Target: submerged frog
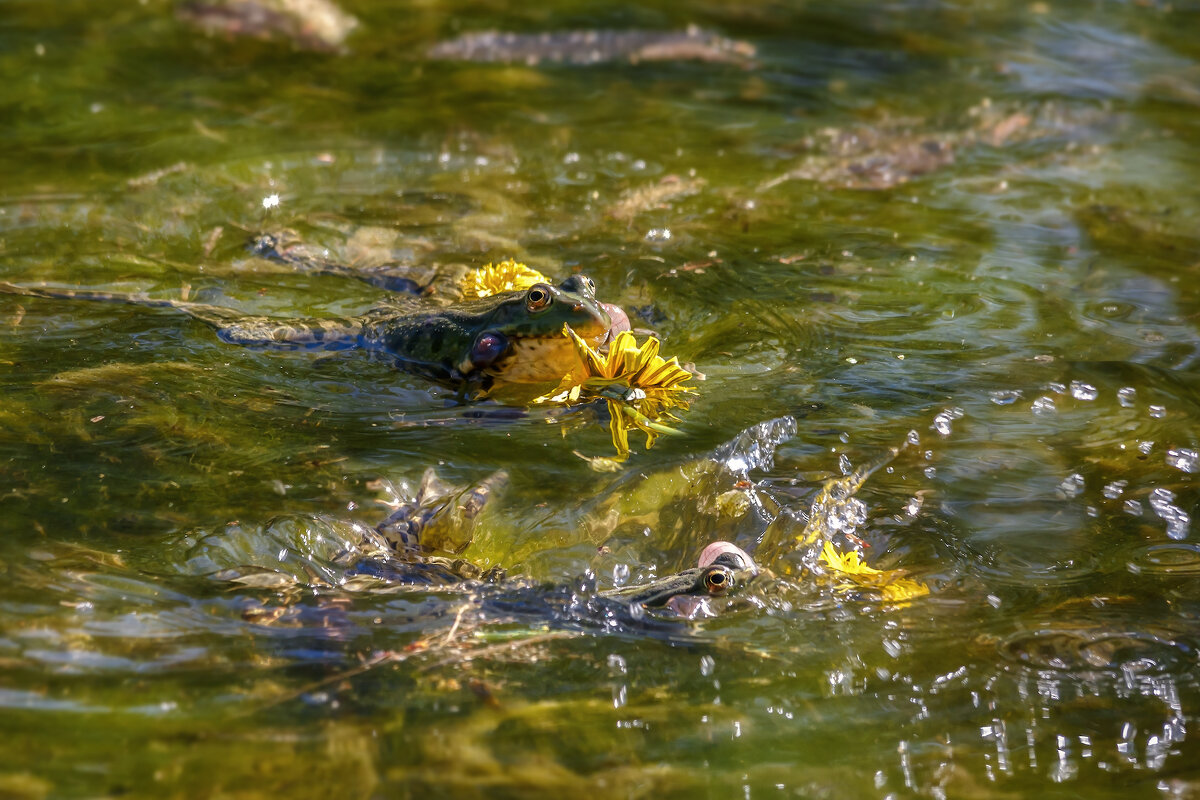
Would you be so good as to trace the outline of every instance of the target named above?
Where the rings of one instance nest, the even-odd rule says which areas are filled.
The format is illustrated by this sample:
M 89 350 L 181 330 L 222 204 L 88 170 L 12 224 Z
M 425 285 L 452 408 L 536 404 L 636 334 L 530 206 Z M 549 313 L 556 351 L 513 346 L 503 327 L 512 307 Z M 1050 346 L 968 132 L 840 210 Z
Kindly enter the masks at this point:
M 718 541 L 710 544 L 702 551 L 696 566 L 651 582 L 647 584 L 602 592 L 601 596 L 631 604 L 653 607 L 669 606 L 684 614 L 684 609 L 675 604 L 680 598 L 718 597 L 727 595 L 748 578 L 757 574 L 758 569 L 753 560 L 743 549 L 729 542 Z
M 249 347 L 337 351 L 360 348 L 400 369 L 473 396 L 490 390 L 496 382 L 535 383 L 558 381 L 576 362 L 573 344 L 562 332 L 565 324 L 594 345 L 603 344 L 613 326 L 613 316 L 625 317 L 616 307 L 596 301 L 594 283 L 587 276 L 574 275 L 556 286 L 541 282 L 528 289 L 440 306 L 423 297 L 397 294 L 379 306 L 355 317 L 287 318 L 248 315 L 228 308 L 179 300 L 155 299 L 143 295 L 26 287 L 0 281 L 0 293 L 51 299 L 113 302 L 180 311 L 214 328 L 222 341 Z
M 563 587 L 539 587 L 517 578 L 505 587 L 506 571 L 494 567 L 486 572 L 457 556 L 469 546 L 482 513 L 508 482 L 507 472 L 498 471 L 473 484 L 455 485 L 440 480 L 433 469 L 428 469 L 411 500 L 400 504 L 371 531 L 364 531 L 361 547 L 349 548 L 340 555 L 351 563 L 353 575 L 398 584 L 454 586 L 463 581 L 483 581 L 499 591 L 489 593 L 488 603 L 507 610 L 546 615 L 563 619 L 602 618 L 614 611 L 637 616 L 636 608 L 663 608 L 688 618 L 713 614 L 706 600 L 728 595 L 759 572 L 748 552 L 728 541 L 714 541 L 700 553 L 695 566 L 646 583 L 580 595 Z

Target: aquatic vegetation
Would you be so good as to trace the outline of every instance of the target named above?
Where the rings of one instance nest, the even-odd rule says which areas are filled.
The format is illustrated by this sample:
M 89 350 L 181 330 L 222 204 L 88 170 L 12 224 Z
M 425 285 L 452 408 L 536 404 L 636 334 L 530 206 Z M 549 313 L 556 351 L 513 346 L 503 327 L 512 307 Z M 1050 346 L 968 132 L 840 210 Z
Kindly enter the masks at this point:
M 731 40 L 693 26 L 683 31 L 593 30 L 557 32 L 552 34 L 524 34 L 487 31 L 465 34 L 455 39 L 438 43 L 428 50 L 428 58 L 435 60 L 536 64 L 543 62 L 562 63 L 580 66 L 617 61 L 639 62 L 692 60 L 749 66 L 757 51 L 749 42 Z

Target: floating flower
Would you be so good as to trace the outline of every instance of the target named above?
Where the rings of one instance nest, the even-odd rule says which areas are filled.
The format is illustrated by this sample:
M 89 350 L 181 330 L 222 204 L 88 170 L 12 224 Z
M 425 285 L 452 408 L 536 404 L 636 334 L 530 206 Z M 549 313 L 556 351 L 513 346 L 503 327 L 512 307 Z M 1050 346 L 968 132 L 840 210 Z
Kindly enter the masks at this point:
M 495 264 L 490 263 L 466 275 L 461 284 L 463 295 L 468 298 L 478 298 L 491 296 L 502 292 L 528 289 L 538 283 L 551 283 L 546 276 L 522 263 L 507 259 Z
M 926 584 L 905 577 L 902 570 L 878 570 L 862 562 L 859 552 L 854 549 L 844 552 L 839 551 L 830 540 L 825 540 L 819 559 L 832 571 L 858 587 L 879 591 L 882 600 L 895 603 L 902 602 L 930 594 Z
M 659 434 L 677 435 L 678 431 L 661 423 L 662 419 L 679 421 L 670 411 L 689 407 L 680 394 L 693 392 L 694 388 L 684 385 L 694 376 L 681 366 L 675 357 L 668 360 L 659 355 L 660 341 L 651 335 L 640 347 L 632 333 L 623 330 L 610 344 L 607 353 L 599 352 L 565 325 L 563 330 L 574 342 L 580 365 L 566 376 L 552 395 L 538 399 L 571 403 L 596 399 L 606 399 L 610 416 L 610 431 L 618 460 L 626 458 L 630 451 L 628 440 L 630 430 L 636 428 L 646 434 L 646 448 L 650 448 Z

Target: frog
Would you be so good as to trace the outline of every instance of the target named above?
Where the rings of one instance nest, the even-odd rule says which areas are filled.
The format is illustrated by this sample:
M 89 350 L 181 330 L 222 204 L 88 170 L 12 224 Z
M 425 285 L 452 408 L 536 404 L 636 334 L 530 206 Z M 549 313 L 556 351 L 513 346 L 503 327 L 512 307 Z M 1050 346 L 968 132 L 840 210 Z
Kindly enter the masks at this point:
M 466 550 L 473 538 L 474 529 L 490 501 L 505 490 L 509 480 L 507 471 L 499 470 L 474 483 L 455 485 L 440 479 L 433 468 L 428 468 L 411 501 L 398 503 L 393 511 L 370 531 L 364 532 L 364 544 L 375 553 L 395 553 L 396 559 L 388 559 L 400 581 L 408 583 L 454 582 L 460 579 L 482 579 L 497 583 L 507 576 L 505 571 L 495 567 L 485 572 L 456 556 Z M 691 617 L 695 603 L 707 598 L 728 595 L 758 573 L 758 567 L 747 552 L 731 542 L 720 540 L 711 543 L 702 550 L 694 566 L 642 584 L 600 591 L 596 595 L 605 602 L 627 607 L 666 608 Z
M 630 606 L 641 606 L 645 608 L 668 608 L 681 616 L 692 618 L 698 615 L 699 605 L 708 597 L 724 597 L 739 588 L 760 571 L 748 552 L 729 541 L 716 541 L 706 546 L 700 555 L 695 566 L 644 584 L 601 592 L 601 597 Z
M 0 293 L 54 300 L 87 300 L 177 310 L 211 327 L 223 342 L 254 348 L 323 351 L 362 350 L 400 370 L 461 392 L 468 399 L 486 395 L 500 383 L 534 384 L 558 381 L 576 364 L 574 345 L 564 333 L 567 326 L 590 344 L 602 346 L 614 330 L 614 319 L 627 320 L 618 307 L 597 301 L 593 279 L 576 273 L 556 285 L 542 281 L 528 288 L 442 305 L 419 293 L 395 291 L 386 301 L 358 316 L 293 318 L 249 315 L 230 308 L 183 300 L 153 298 L 146 295 L 33 287 L 0 282 Z M 370 279 L 376 286 L 395 289 L 397 285 Z

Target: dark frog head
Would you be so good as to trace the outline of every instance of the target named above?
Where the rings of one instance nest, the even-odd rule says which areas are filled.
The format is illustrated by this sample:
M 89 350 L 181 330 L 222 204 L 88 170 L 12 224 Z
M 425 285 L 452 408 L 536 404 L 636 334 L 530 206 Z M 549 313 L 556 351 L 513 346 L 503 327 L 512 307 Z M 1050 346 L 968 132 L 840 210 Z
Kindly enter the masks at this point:
M 556 287 L 541 282 L 522 292 L 509 292 L 484 299 L 493 301 L 493 307 L 479 316 L 472 344 L 459 368 L 464 374 L 483 373 L 504 381 L 520 383 L 549 382 L 559 380 L 577 364 L 573 345 L 563 332 L 564 325 L 570 326 L 581 338 L 597 346 L 605 341 L 612 326 L 612 319 L 604 306 L 595 299 L 594 283 L 588 277 L 580 275 L 569 278 Z
M 572 343 L 562 332 L 568 324 L 576 334 L 596 346 L 604 342 L 614 326 L 605 304 L 596 301 L 592 279 L 578 274 L 555 286 L 542 282 L 522 291 L 510 291 L 412 315 L 399 316 L 390 321 L 387 336 L 388 349 L 410 369 L 445 377 L 448 381 L 471 380 L 487 386 L 496 381 L 531 383 L 558 381 L 578 363 Z
M 637 604 L 648 608 L 669 607 L 685 616 L 693 616 L 706 598 L 726 596 L 757 574 L 757 566 L 745 551 L 729 542 L 716 542 L 706 547 L 699 558 L 697 566 L 644 585 L 608 592 L 606 596 L 632 605 Z

